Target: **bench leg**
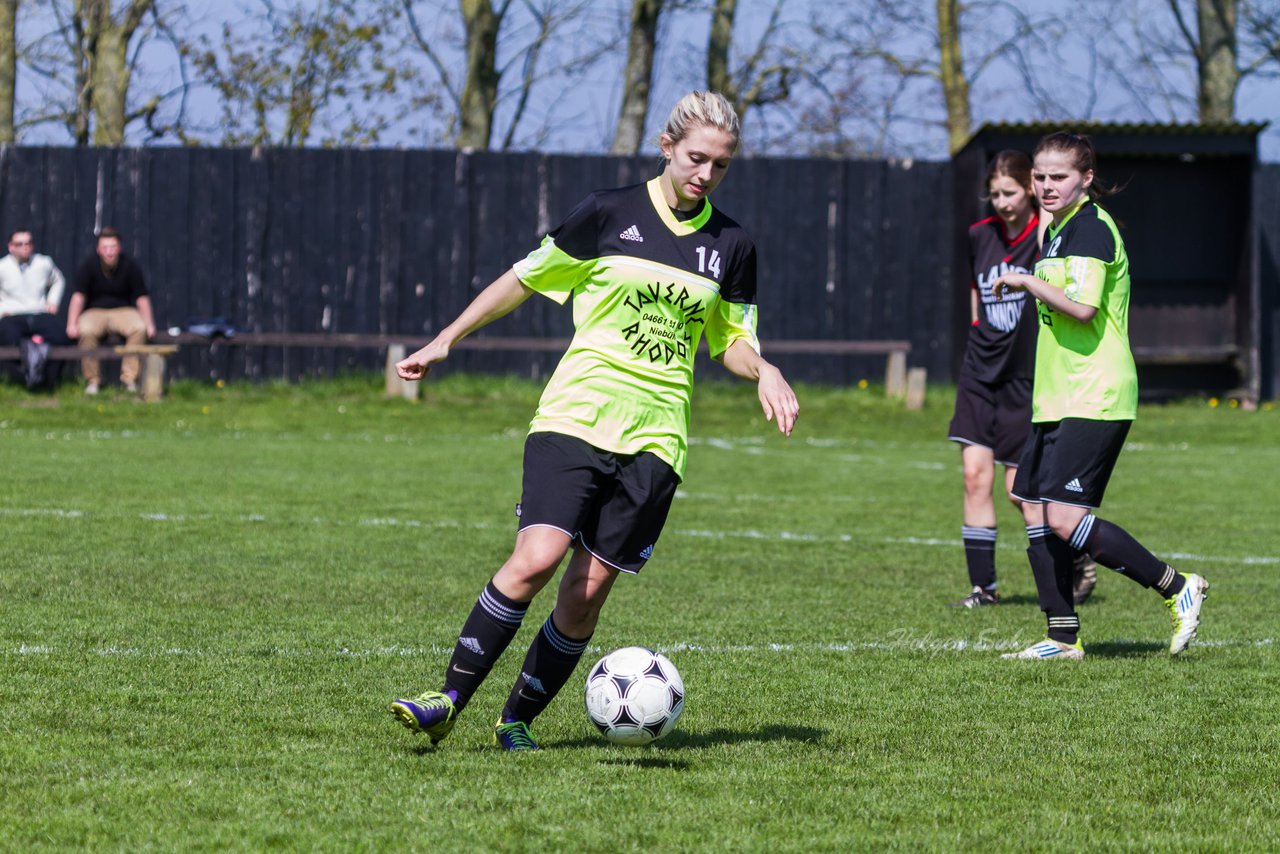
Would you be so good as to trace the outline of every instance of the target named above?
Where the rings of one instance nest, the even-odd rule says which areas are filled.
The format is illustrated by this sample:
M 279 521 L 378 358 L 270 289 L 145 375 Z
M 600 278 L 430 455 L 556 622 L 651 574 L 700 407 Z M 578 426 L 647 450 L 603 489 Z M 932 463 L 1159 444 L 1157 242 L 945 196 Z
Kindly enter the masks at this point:
M 889 353 L 886 367 L 885 382 L 886 396 L 893 398 L 902 398 L 907 392 L 907 357 L 905 352 L 896 351 Z
M 146 355 L 145 368 L 142 387 L 144 401 L 156 402 L 162 399 L 164 388 L 166 369 L 166 357 L 155 353 Z
M 909 369 L 907 381 L 906 406 L 907 410 L 918 410 L 924 407 L 927 369 L 923 367 Z
M 387 348 L 384 372 L 385 378 L 385 398 L 392 398 L 401 395 L 401 382 L 395 368 L 397 362 L 403 360 L 406 354 L 404 345 L 398 344 L 391 344 Z
M 421 383 L 402 380 L 396 370 L 396 363 L 404 359 L 407 354 L 405 345 L 399 344 L 388 345 L 385 367 L 385 397 L 389 399 L 399 396 L 409 400 L 417 400 Z

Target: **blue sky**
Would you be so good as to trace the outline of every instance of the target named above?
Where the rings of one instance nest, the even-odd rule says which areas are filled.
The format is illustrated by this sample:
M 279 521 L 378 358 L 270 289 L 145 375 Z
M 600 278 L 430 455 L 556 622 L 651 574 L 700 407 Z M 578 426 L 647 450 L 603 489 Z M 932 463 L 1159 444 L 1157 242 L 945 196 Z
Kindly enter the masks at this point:
M 1135 0 L 1123 4 L 1079 0 L 1066 30 L 1057 29 L 1023 46 L 1042 90 L 1037 98 L 1028 93 L 1016 65 L 1006 59 L 994 60 L 971 85 L 975 126 L 985 120 L 1019 121 L 1083 117 L 1112 121 L 1192 121 L 1194 76 L 1188 57 L 1165 62 L 1149 76 L 1165 89 L 1183 95 L 1181 101 L 1135 94 L 1128 85 L 1143 76 L 1131 69 L 1100 70 L 1099 55 L 1117 65 L 1134 49 L 1123 34 L 1127 24 L 1173 32 L 1164 0 Z M 606 151 L 619 107 L 622 50 L 607 52 L 585 77 L 568 85 L 547 80 L 536 89 L 515 146 L 561 151 Z M 920 79 L 902 87 L 895 118 L 884 127 L 872 127 L 866 118 L 852 120 L 842 131 L 872 154 L 879 138 L 890 153 L 935 159 L 947 156 L 939 96 L 935 85 Z M 709 16 L 700 10 L 671 13 L 663 22 L 648 137 L 655 136 L 668 105 L 702 81 Z M 818 13 L 836 23 L 845 6 L 817 0 L 787 0 L 783 17 L 783 39 L 816 61 L 835 46 L 815 41 L 808 23 Z M 787 148 L 798 110 L 795 106 L 750 113 L 747 123 L 747 153 L 804 153 Z M 1280 123 L 1280 77 L 1248 77 L 1238 92 L 1237 119 Z M 974 3 L 964 38 L 970 64 L 992 44 L 1000 42 L 1011 23 L 995 4 Z M 257 0 L 191 1 L 183 33 L 215 33 L 225 21 L 243 19 L 245 11 L 259 8 Z M 618 44 L 630 0 L 595 0 L 575 39 Z M 379 142 L 384 145 L 438 145 L 444 142 L 442 128 L 429 115 L 390 108 L 399 115 Z M 155 41 L 144 52 L 135 90 L 163 91 L 177 85 L 176 63 L 171 46 Z M 842 85 L 846 72 L 872 107 L 897 84 L 874 66 L 837 62 L 821 84 Z M 740 0 L 739 29 L 734 47 L 739 57 L 754 47 L 774 0 Z M 896 30 L 894 50 L 905 55 L 929 55 L 928 30 L 932 17 L 933 0 L 902 0 L 901 8 L 920 3 L 922 28 Z M 206 129 L 211 143 L 219 120 L 218 102 L 211 89 L 196 86 L 188 98 L 189 116 Z M 446 50 L 459 31 L 453 0 L 438 0 L 447 14 L 423 15 L 430 37 Z M 51 23 L 47 7 L 24 4 L 22 41 L 49 30 Z M 67 144 L 71 141 L 63 127 L 47 124 L 23 134 L 24 143 Z M 1259 140 L 1264 160 L 1280 161 L 1280 127 L 1271 127 Z M 1014 0 L 1028 16 L 1058 14 L 1061 5 L 1040 0 Z M 34 78 L 19 71 L 19 102 L 30 104 L 43 98 Z M 500 132 L 511 117 L 511 100 L 501 104 L 496 123 Z M 407 49 L 396 57 L 397 62 L 427 64 Z M 499 59 L 517 62 L 518 40 Z M 517 36 L 523 21 L 514 17 L 511 22 Z M 366 106 L 346 104 L 353 111 Z

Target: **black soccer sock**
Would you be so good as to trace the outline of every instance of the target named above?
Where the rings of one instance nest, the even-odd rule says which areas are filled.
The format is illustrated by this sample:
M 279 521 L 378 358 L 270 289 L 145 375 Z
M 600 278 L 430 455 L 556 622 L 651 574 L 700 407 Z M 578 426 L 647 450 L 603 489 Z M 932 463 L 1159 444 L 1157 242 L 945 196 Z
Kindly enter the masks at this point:
M 1079 621 L 1074 609 L 1072 585 L 1072 552 L 1066 543 L 1060 539 L 1045 525 L 1027 525 L 1028 546 L 1027 552 L 1036 584 L 1040 606 L 1048 621 L 1048 638 L 1068 644 L 1074 644 L 1078 637 Z
M 991 592 L 995 590 L 997 585 L 996 580 L 995 553 L 997 534 L 997 528 L 962 525 L 962 534 L 969 577 L 971 585 Z
M 568 680 L 587 647 L 590 638 L 572 639 L 560 632 L 553 623 L 554 612 L 547 619 L 528 651 L 519 676 L 502 711 L 502 721 L 522 721 L 529 724 L 547 707 Z
M 505 596 L 490 581 L 480 595 L 462 629 L 445 675 L 444 690 L 456 693 L 455 708 L 460 712 L 484 680 L 517 632 L 530 603 L 517 602 Z
M 1154 589 L 1167 599 L 1177 595 L 1185 584 L 1182 576 L 1156 557 L 1121 527 L 1088 513 L 1081 521 L 1071 536 L 1071 545 L 1086 551 L 1099 563 L 1121 573 L 1145 587 Z

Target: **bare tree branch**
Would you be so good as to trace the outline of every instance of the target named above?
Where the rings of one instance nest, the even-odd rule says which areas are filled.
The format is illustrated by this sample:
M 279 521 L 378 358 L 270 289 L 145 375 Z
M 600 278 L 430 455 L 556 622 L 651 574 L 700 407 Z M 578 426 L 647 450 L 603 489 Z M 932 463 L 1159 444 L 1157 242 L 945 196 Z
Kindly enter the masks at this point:
M 1202 60 L 1201 45 L 1196 35 L 1192 33 L 1182 13 L 1178 0 L 1167 0 L 1167 4 L 1185 41 L 1190 52 L 1198 61 Z
M 461 97 L 456 85 L 452 80 L 447 67 L 437 52 L 433 49 L 429 40 L 424 37 L 415 12 L 413 0 L 401 0 L 401 5 L 405 13 L 410 26 L 410 31 L 415 43 L 434 68 L 439 76 L 443 87 L 457 110 L 461 110 Z
M 657 44 L 658 27 L 664 4 L 663 0 L 633 0 L 631 7 L 627 57 L 625 62 L 622 85 L 622 100 L 610 152 L 614 154 L 635 155 L 639 150 L 648 113 Z

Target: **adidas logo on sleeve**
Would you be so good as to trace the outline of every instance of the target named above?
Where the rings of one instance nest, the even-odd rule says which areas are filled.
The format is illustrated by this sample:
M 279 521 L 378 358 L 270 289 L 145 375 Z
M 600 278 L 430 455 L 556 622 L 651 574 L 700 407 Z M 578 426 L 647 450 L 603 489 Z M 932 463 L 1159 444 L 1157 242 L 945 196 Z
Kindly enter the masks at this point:
M 643 244 L 644 240 L 637 226 L 633 224 L 625 230 L 619 234 L 620 239 Z

